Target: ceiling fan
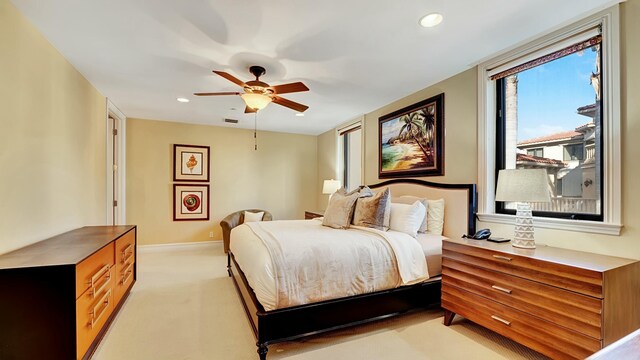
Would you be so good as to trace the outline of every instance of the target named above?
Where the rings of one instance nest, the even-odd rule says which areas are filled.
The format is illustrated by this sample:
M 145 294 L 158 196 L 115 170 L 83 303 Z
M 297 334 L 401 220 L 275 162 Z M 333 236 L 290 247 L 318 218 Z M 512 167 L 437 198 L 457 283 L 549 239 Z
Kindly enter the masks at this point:
M 271 102 L 294 110 L 301 113 L 308 109 L 308 106 L 281 97 L 280 94 L 308 91 L 309 89 L 301 82 L 297 82 L 272 86 L 259 80 L 259 77 L 265 74 L 266 70 L 260 66 L 252 66 L 248 69 L 257 79 L 245 83 L 227 72 L 217 71 L 213 72 L 242 87 L 244 91 L 243 93 L 237 92 L 194 93 L 194 95 L 199 96 L 240 95 L 246 104 L 245 113 L 254 113 L 264 108 Z

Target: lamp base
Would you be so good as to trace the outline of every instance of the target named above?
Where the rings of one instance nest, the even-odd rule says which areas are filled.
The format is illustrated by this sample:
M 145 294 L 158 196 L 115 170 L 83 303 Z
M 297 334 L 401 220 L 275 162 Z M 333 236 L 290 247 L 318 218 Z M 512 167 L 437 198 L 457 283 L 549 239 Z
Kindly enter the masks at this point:
M 525 203 L 517 202 L 517 210 L 515 222 L 514 238 L 511 242 L 513 247 L 532 249 L 536 248 L 535 244 L 532 211 L 529 203 Z

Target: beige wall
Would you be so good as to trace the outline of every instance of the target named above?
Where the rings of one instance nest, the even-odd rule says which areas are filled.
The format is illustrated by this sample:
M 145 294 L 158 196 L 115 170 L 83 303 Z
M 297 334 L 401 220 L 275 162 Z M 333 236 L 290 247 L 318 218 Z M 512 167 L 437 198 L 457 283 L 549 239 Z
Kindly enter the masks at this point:
M 322 191 L 323 181 L 327 179 L 339 179 L 337 157 L 337 137 L 335 129 L 332 129 L 318 136 L 317 142 L 318 160 L 318 180 L 317 184 L 318 188 L 318 194 L 316 211 L 320 211 L 326 209 L 329 196 L 321 193 Z
M 270 211 L 275 219 L 300 219 L 304 217 L 304 210 L 315 209 L 318 191 L 317 137 L 313 136 L 267 132 L 258 132 L 258 151 L 253 148 L 253 131 L 229 128 L 137 119 L 127 119 L 127 222 L 138 226 L 140 244 L 152 244 L 190 242 L 222 239 L 219 223 L 228 213 L 247 208 L 260 208 Z M 211 206 L 210 221 L 185 221 L 173 222 L 172 217 L 173 186 L 172 173 L 172 145 L 177 144 L 209 145 L 211 154 L 211 170 L 210 193 Z M 214 231 L 214 239 L 209 238 L 209 231 Z
M 637 163 L 640 156 L 640 142 L 635 140 L 640 132 L 640 60 L 640 22 L 634 20 L 640 18 L 640 0 L 631 0 L 621 4 L 621 64 L 622 112 L 621 125 L 622 129 L 623 219 L 624 227 L 621 236 L 609 236 L 539 228 L 535 230 L 538 242 L 561 247 L 624 257 L 640 259 L 640 168 Z M 365 116 L 365 184 L 379 182 L 377 163 L 378 117 L 442 92 L 445 92 L 445 122 L 446 126 L 445 149 L 445 176 L 424 178 L 430 181 L 460 183 L 477 183 L 477 88 L 476 69 L 471 69 L 381 108 Z M 319 155 L 319 173 L 332 168 L 331 159 L 335 159 L 335 147 L 328 149 L 331 144 L 327 143 L 327 147 Z M 511 237 L 514 226 L 481 222 L 478 227 L 490 227 L 497 236 Z M 329 135 L 325 133 L 321 138 Z
M 8 0 L 0 0 L 0 170 L 0 254 L 83 225 L 105 223 L 105 185 L 105 116 L 106 110 L 105 99 L 18 11 Z
M 473 68 L 413 94 L 365 115 L 365 150 L 364 177 L 366 185 L 379 182 L 378 173 L 378 159 L 379 117 L 441 93 L 445 93 L 445 121 L 445 155 L 444 176 L 421 178 L 429 181 L 453 183 L 474 183 L 477 178 L 477 162 L 475 158 L 477 149 L 477 93 L 476 84 L 477 70 Z
M 550 245 L 631 258 L 640 259 L 640 187 L 640 168 L 637 163 L 640 156 L 640 143 L 636 140 L 640 131 L 640 75 L 640 44 L 637 39 L 640 35 L 640 24 L 637 20 L 640 16 L 640 0 L 631 0 L 621 4 L 621 86 L 622 92 L 621 101 L 622 181 L 622 192 L 623 202 L 622 206 L 624 227 L 620 236 L 611 236 L 536 228 L 536 236 L 540 241 Z M 479 223 L 480 227 L 491 227 L 493 232 L 508 237 L 512 235 L 513 226 L 485 223 Z

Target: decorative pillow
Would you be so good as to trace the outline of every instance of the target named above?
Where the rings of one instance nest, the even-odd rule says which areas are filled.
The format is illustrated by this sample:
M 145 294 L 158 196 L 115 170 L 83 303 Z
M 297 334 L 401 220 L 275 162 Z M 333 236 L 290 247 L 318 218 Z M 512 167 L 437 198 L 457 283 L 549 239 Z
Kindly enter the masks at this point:
M 420 201 L 417 201 L 411 205 L 395 203 L 391 203 L 390 228 L 392 230 L 403 232 L 415 238 L 424 218 L 426 210 L 424 206 Z
M 359 192 L 351 192 L 350 195 L 344 195 L 339 190 L 331 196 L 329 203 L 325 211 L 322 225 L 339 229 L 345 229 L 349 227 L 353 213 L 353 210 L 356 202 L 360 195 Z
M 244 214 L 244 222 L 257 222 L 262 221 L 264 214 L 264 212 L 251 212 L 245 211 Z
M 384 217 L 384 230 L 388 230 L 389 229 L 390 215 L 391 208 L 390 203 L 393 202 L 394 197 L 390 197 L 390 199 L 388 202 L 389 205 L 386 207 Z M 380 192 L 383 192 L 387 190 L 390 192 L 390 188 L 386 187 L 381 189 L 376 190 L 372 190 L 372 191 L 374 195 Z
M 418 232 L 423 233 L 427 232 L 428 226 L 427 218 L 430 210 L 429 204 L 427 198 L 421 198 L 413 196 L 406 195 L 398 197 L 392 197 L 392 203 L 411 204 L 415 203 L 415 201 L 419 201 L 422 203 L 426 210 L 425 216 Z
M 436 200 L 428 200 L 427 225 L 427 229 L 426 233 L 438 235 L 442 235 L 443 231 L 444 223 L 444 219 L 445 203 L 444 199 L 440 199 Z
M 373 196 L 358 198 L 355 207 L 354 215 L 352 224 L 359 226 L 369 227 L 381 230 L 387 230 L 388 224 L 386 228 L 384 222 L 387 209 L 390 209 L 390 191 L 388 188 L 384 191 L 378 192 Z
M 335 192 L 344 196 L 348 196 L 354 194 L 354 193 L 358 193 L 360 197 L 369 197 L 374 195 L 372 191 L 369 187 L 365 185 L 362 185 L 357 188 L 349 192 L 348 192 L 343 188 L 341 188 Z

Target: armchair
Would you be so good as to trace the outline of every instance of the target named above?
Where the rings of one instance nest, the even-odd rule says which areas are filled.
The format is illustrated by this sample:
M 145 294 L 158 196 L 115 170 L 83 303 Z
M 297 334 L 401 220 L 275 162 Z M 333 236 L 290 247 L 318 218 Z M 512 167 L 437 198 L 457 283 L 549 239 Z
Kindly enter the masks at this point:
M 259 212 L 264 212 L 263 216 L 262 221 L 272 221 L 272 215 L 268 211 L 257 209 L 248 209 L 235 212 L 229 215 L 222 220 L 221 219 L 220 225 L 222 228 L 223 239 L 224 245 L 224 252 L 227 253 L 229 252 L 230 237 L 230 233 L 233 228 L 244 223 L 244 211 L 256 213 Z

